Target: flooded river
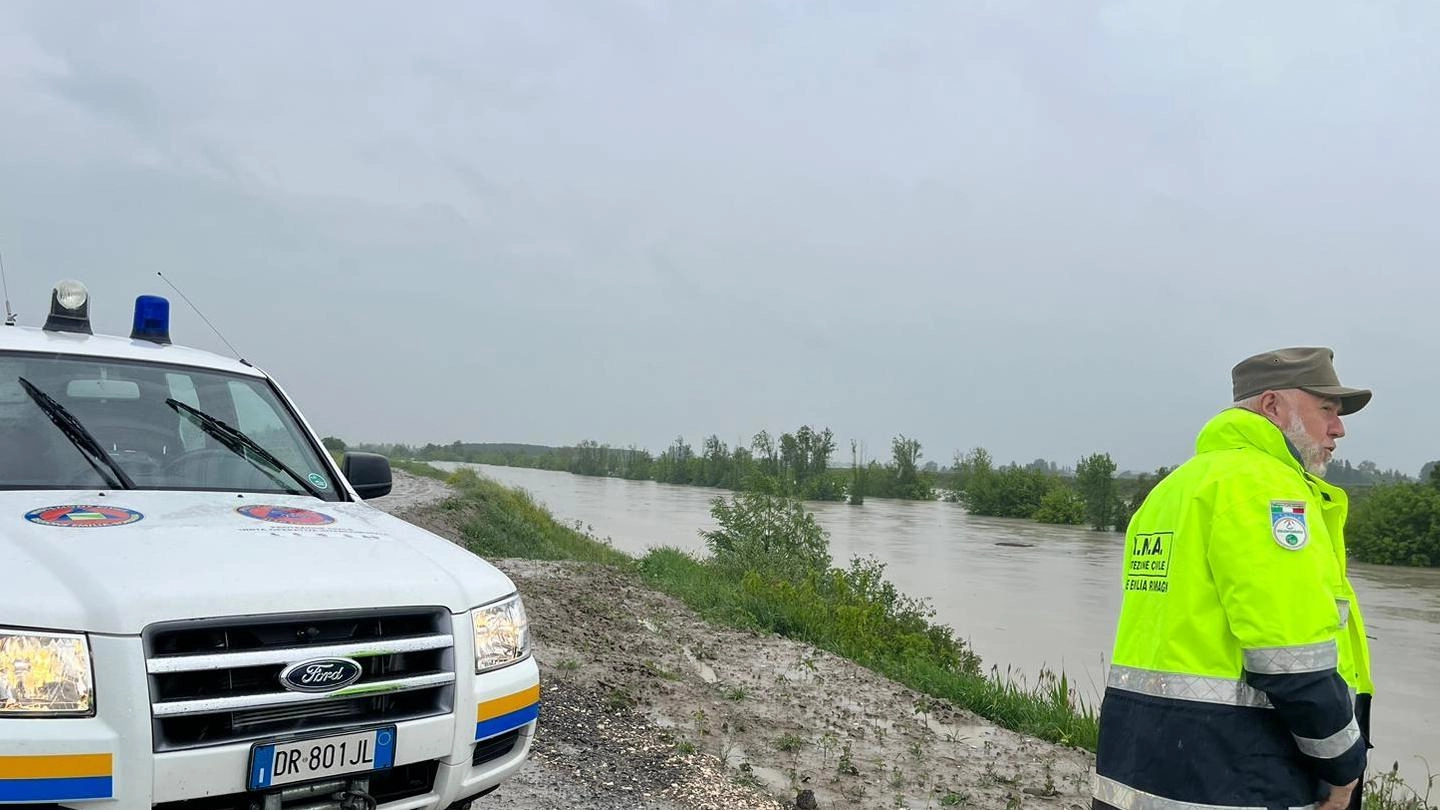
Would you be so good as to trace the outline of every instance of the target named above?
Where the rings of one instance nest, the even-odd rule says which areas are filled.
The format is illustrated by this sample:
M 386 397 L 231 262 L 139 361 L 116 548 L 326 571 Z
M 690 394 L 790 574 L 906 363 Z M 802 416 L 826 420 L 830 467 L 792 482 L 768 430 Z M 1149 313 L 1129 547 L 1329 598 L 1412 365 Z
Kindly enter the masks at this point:
M 1032 682 L 1040 668 L 1063 669 L 1087 700 L 1095 705 L 1102 690 L 1119 600 L 1120 535 L 1018 520 L 969 516 L 958 504 L 870 499 L 861 507 L 830 503 L 807 504 L 829 534 L 832 558 L 841 566 L 854 556 L 872 555 L 886 564 L 887 575 L 903 593 L 930 600 L 938 620 L 966 638 L 988 666 L 1017 670 Z M 1374 705 L 1372 769 L 1387 769 L 1397 760 L 1406 779 L 1423 784 L 1427 771 L 1421 755 L 1440 771 L 1440 690 L 1433 686 L 1440 671 L 1440 570 L 1415 570 L 1353 564 L 1351 571 L 1370 634 L 1378 694 Z M 622 551 L 638 555 L 659 544 L 704 552 L 700 530 L 716 526 L 709 514 L 710 499 L 726 493 L 708 489 L 572 475 L 568 473 L 475 465 L 487 477 L 529 491 L 565 523 L 578 520 Z

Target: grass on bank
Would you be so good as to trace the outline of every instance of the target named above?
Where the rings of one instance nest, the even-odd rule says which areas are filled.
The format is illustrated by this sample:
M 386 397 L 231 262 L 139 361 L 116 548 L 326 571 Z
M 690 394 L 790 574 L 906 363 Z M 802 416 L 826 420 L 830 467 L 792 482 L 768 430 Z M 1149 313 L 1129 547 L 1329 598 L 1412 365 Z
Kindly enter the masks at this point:
M 389 459 L 391 467 L 411 474 L 447 482 L 452 474 L 424 462 L 402 459 Z
M 857 561 L 847 570 L 831 569 L 824 574 L 813 572 L 798 581 L 772 580 L 750 571 L 737 579 L 710 559 L 699 559 L 675 548 L 658 548 L 639 561 L 642 573 L 650 586 L 676 596 L 707 619 L 742 628 L 773 632 L 840 655 L 931 697 L 943 699 L 1014 731 L 1058 743 L 1095 751 L 1099 716 L 1079 699 L 1065 676 L 1045 670 L 1032 685 L 996 668 L 983 675 L 979 659 L 964 643 L 950 638 L 948 629 L 930 624 L 918 613 L 890 602 L 880 591 L 856 586 L 870 574 L 879 574 L 878 563 Z
M 441 509 L 459 514 L 461 532 L 470 550 L 482 556 L 496 558 L 510 557 L 546 560 L 570 560 L 600 563 L 624 567 L 635 565 L 633 558 L 583 534 L 578 529 L 562 525 L 526 492 L 506 487 L 477 475 L 472 469 L 462 469 L 450 475 L 427 464 L 412 462 L 391 462 L 398 469 L 446 481 L 460 494 L 441 503 Z

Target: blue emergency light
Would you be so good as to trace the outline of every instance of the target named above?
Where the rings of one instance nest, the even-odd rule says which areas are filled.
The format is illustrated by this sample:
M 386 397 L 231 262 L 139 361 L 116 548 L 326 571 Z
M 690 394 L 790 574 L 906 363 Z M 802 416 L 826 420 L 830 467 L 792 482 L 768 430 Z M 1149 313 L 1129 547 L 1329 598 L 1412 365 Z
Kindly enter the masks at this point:
M 169 302 L 165 297 L 150 295 L 141 295 L 136 298 L 131 338 L 153 342 L 159 344 L 171 344 L 169 333 Z

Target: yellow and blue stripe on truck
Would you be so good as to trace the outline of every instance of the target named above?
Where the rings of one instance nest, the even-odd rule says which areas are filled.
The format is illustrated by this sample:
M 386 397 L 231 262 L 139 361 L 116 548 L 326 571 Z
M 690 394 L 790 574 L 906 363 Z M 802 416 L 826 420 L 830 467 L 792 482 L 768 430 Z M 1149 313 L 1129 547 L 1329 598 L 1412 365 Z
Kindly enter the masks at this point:
M 538 717 L 540 706 L 540 686 L 537 684 L 522 691 L 479 703 L 477 714 L 476 741 L 483 740 L 513 730 L 529 723 Z
M 0 802 L 53 802 L 111 798 L 113 794 L 113 756 L 108 754 L 95 754 L 0 756 Z

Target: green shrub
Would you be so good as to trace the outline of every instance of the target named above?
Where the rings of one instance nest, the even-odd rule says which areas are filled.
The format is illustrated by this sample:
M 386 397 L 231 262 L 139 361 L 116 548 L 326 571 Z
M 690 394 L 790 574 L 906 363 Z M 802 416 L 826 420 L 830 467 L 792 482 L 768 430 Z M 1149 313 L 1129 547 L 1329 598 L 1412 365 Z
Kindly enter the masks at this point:
M 824 569 L 830 562 L 826 533 L 798 498 L 762 491 L 742 491 L 729 498 L 714 498 L 711 503 L 711 514 L 721 526 L 718 530 L 700 532 L 717 564 L 739 572 L 754 570 L 781 576 L 801 576 L 807 572 Z
M 1077 493 L 1067 487 L 1058 486 L 1044 495 L 1033 517 L 1036 521 L 1049 524 L 1082 525 L 1086 518 L 1086 508 L 1084 502 Z
M 1412 566 L 1440 566 L 1440 490 L 1428 484 L 1397 483 L 1377 486 L 1358 504 L 1353 507 L 1346 530 L 1347 550 L 1358 559 L 1369 563 Z
M 957 497 L 971 514 L 999 517 L 1032 518 L 1039 509 L 1046 494 L 1059 485 L 1056 476 L 1037 470 L 1014 465 L 992 470 L 982 467 L 969 472 L 966 477 L 964 487 Z
M 884 672 L 889 665 L 904 666 L 916 661 L 926 661 L 943 673 L 978 675 L 980 659 L 945 627 L 928 622 L 931 613 L 917 601 L 901 595 L 881 575 L 884 567 L 873 561 L 853 560 L 849 569 L 810 573 L 802 580 L 770 579 L 753 570 L 740 581 L 740 607 L 762 628 L 815 645 Z

